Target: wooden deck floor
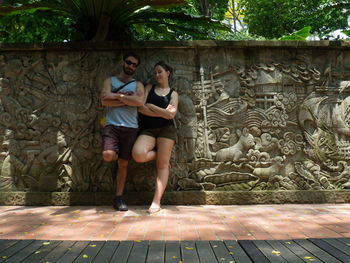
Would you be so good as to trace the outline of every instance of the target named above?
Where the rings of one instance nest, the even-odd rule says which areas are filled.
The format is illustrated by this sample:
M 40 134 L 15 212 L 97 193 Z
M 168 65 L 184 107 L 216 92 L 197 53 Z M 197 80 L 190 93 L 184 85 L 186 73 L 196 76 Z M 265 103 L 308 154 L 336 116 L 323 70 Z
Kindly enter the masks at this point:
M 65 241 L 53 240 L 49 241 L 39 240 L 0 240 L 0 250 L 1 262 L 26 262 L 30 263 L 39 262 L 60 262 L 64 263 L 75 262 L 99 262 L 104 263 L 108 262 L 127 263 L 197 263 L 232 262 L 244 263 L 255 262 L 259 263 L 270 262 L 291 262 L 295 263 L 310 262 L 323 262 L 327 263 L 350 262 L 350 238 L 336 238 L 312 239 L 276 240 L 263 240 L 189 241 L 86 241 Z

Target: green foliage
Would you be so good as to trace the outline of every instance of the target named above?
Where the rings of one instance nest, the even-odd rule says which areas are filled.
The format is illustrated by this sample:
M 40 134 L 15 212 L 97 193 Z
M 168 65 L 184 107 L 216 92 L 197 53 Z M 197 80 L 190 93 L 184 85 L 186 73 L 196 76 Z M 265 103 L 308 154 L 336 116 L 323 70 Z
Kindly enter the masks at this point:
M 186 0 L 51 0 L 13 1 L 7 1 L 7 6 L 0 7 L 0 28 L 4 33 L 1 37 L 1 41 L 11 42 L 20 41 L 45 41 L 56 32 L 54 41 L 61 41 L 66 40 L 70 41 L 85 40 L 99 41 L 110 40 L 161 39 L 199 39 L 212 38 L 208 31 L 229 31 L 230 29 L 209 17 L 193 15 L 184 12 L 167 11 L 174 7 L 181 8 L 186 8 Z M 37 27 L 44 25 L 38 32 L 30 31 L 31 23 Z M 25 36 L 13 37 L 19 27 Z M 7 26 L 11 22 L 17 22 L 15 28 Z M 22 16 L 27 17 L 23 22 Z M 44 36 L 39 39 L 38 35 Z
M 350 13 L 350 9 L 335 5 L 331 5 L 332 0 L 269 0 L 242 0 L 239 2 L 244 6 L 245 14 L 244 20 L 248 27 L 249 33 L 266 37 L 267 38 L 278 38 L 282 36 L 290 34 L 304 27 L 311 26 L 311 33 L 325 38 L 329 33 L 338 29 L 345 29 L 348 25 L 347 20 Z
M 341 32 L 349 37 L 350 37 L 350 30 L 345 30 L 343 31 Z
M 73 32 L 71 26 L 71 20 L 63 17 L 59 16 L 49 19 L 46 15 L 40 14 L 35 15 L 30 13 L 26 13 L 21 15 L 16 15 L 5 17 L 1 20 L 0 29 L 0 42 L 53 42 L 62 41 L 66 39 L 69 39 Z
M 298 40 L 305 41 L 311 34 L 310 32 L 311 28 L 312 27 L 309 26 L 305 27 L 300 30 L 286 36 L 279 38 L 281 40 Z

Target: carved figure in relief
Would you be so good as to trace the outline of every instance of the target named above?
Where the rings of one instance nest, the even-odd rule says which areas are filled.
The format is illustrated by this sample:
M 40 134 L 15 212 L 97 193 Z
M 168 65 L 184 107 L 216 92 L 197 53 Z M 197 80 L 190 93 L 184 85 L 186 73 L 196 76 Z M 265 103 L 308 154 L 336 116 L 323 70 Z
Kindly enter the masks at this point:
M 144 87 L 142 83 L 131 78 L 140 62 L 140 57 L 136 54 L 132 53 L 128 53 L 123 56 L 121 63 L 123 70 L 117 76 L 109 77 L 103 81 L 100 99 L 103 106 L 106 106 L 106 120 L 102 135 L 103 142 L 102 145 L 102 156 L 105 162 L 118 162 L 118 166 L 116 182 L 116 191 L 114 201 L 114 208 L 121 211 L 127 211 L 128 209 L 122 197 L 127 174 L 127 169 L 131 154 L 132 148 L 137 136 L 138 130 L 137 107 L 143 105 L 144 101 Z
M 241 131 L 237 129 L 237 133 L 239 137 L 239 139 L 237 143 L 230 147 L 219 150 L 216 154 L 215 160 L 218 161 L 236 161 L 240 159 L 245 156 L 245 153 L 250 149 L 254 147 L 255 143 L 253 135 L 251 135 L 246 128 Z
M 179 123 L 178 132 L 178 140 L 177 144 L 181 147 L 183 147 L 184 152 L 182 154 L 186 162 L 192 162 L 195 158 L 195 141 L 197 137 L 197 118 L 196 113 L 195 106 L 190 96 L 191 89 L 189 83 L 184 80 L 178 79 L 172 86 L 179 92 L 179 96 L 178 109 L 176 116 L 177 123 Z
M 28 151 L 22 154 L 18 141 L 12 138 L 8 138 L 3 141 L 2 147 L 7 152 L 2 152 L 1 155 L 5 157 L 2 163 L 0 178 L 0 191 L 5 191 L 16 190 L 18 187 L 23 188 L 25 185 L 24 181 L 25 177 L 29 170 L 33 162 L 35 151 Z M 23 157 L 25 159 L 23 162 Z
M 283 163 L 284 158 L 279 156 L 277 156 L 274 161 L 274 162 L 271 166 L 267 167 L 265 167 L 255 168 L 252 173 L 256 176 L 262 181 L 268 181 L 270 177 L 276 175 L 280 174 L 280 171 L 284 164 Z
M 32 189 L 37 189 L 45 191 L 52 191 L 57 189 L 57 183 L 59 170 L 62 164 L 71 164 L 71 155 L 68 153 L 67 155 L 67 144 L 65 136 L 62 132 L 59 131 L 55 132 L 50 132 L 46 136 L 50 136 L 48 144 L 45 144 L 43 140 L 40 151 L 35 151 L 36 156 L 28 172 L 24 177 L 25 185 Z M 50 141 L 54 141 L 53 145 Z

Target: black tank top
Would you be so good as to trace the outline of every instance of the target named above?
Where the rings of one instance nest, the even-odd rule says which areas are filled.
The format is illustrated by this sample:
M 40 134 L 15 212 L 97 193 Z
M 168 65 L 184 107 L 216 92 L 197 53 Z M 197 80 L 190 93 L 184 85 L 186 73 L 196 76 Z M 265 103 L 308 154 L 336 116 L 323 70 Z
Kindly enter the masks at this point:
M 169 120 L 161 117 L 153 117 L 140 114 L 140 126 L 147 129 L 160 128 L 165 126 L 174 125 L 173 120 Z M 171 95 L 173 91 L 171 88 L 170 91 L 166 96 L 160 96 L 155 93 L 155 85 L 153 85 L 147 97 L 146 103 L 150 103 L 162 108 L 166 109 L 167 108 L 169 104 L 171 99 Z

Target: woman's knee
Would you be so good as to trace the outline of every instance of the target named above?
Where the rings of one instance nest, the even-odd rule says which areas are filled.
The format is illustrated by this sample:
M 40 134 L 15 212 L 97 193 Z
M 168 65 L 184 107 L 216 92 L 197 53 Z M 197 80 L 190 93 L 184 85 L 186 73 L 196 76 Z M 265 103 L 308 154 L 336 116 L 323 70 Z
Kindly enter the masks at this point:
M 133 159 L 137 162 L 146 162 L 147 157 L 147 153 L 146 149 L 140 148 L 134 148 L 132 152 Z

